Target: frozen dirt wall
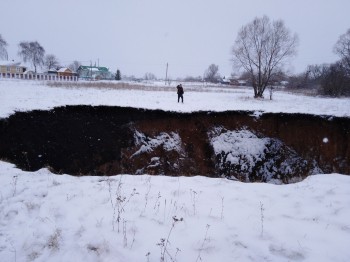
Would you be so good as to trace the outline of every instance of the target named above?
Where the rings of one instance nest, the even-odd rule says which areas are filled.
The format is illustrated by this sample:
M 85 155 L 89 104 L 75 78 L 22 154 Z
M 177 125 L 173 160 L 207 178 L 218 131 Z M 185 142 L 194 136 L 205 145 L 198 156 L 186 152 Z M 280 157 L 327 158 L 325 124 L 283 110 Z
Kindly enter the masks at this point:
M 0 119 L 0 159 L 14 163 L 24 170 L 37 170 L 43 167 L 49 167 L 53 172 L 77 175 L 113 175 L 121 173 L 138 174 L 170 175 L 175 176 L 179 175 L 232 176 L 244 181 L 267 181 L 266 177 L 260 175 L 266 171 L 272 174 L 269 178 L 279 178 L 286 182 L 293 176 L 304 177 L 315 172 L 350 174 L 350 118 L 324 117 L 301 114 L 257 114 L 253 112 L 231 111 L 218 113 L 210 112 L 180 113 L 128 108 L 100 106 L 96 107 L 86 106 L 67 106 L 45 111 L 18 112 L 5 119 Z M 238 134 L 251 134 L 243 143 L 251 143 L 260 139 L 265 142 L 258 156 L 252 155 L 256 151 L 253 144 L 248 152 L 242 150 L 237 153 L 237 144 L 233 141 L 227 152 L 215 152 L 212 141 L 223 133 L 232 134 L 234 131 Z M 244 170 L 243 165 L 253 165 Z M 285 163 L 291 163 L 288 171 Z M 249 132 L 237 132 L 240 130 L 248 130 Z

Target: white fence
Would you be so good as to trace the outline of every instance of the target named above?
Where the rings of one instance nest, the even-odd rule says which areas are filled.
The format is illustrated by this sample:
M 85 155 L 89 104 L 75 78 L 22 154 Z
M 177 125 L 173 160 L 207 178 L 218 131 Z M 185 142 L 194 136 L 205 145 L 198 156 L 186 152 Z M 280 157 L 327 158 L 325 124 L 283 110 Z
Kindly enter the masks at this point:
M 78 81 L 78 76 L 63 76 L 44 74 L 40 74 L 42 73 L 36 74 L 25 74 L 5 73 L 0 73 L 0 79 L 2 78 L 11 79 L 15 79 L 32 80 L 51 81 Z

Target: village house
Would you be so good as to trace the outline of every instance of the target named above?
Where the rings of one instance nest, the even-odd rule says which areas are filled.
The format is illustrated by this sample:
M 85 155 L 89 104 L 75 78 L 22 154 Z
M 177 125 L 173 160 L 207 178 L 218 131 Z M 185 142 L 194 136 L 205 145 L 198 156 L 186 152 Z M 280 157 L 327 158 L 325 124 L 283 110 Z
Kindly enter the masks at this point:
M 80 66 L 77 71 L 79 78 L 87 80 L 113 80 L 114 78 L 113 74 L 111 73 L 107 67 L 93 66 Z
M 65 68 L 59 68 L 61 69 L 57 70 L 57 75 L 60 76 L 67 77 L 71 77 L 75 75 L 73 71 L 71 69 L 67 68 L 63 67 Z
M 9 61 L 0 61 L 0 76 L 5 77 L 15 77 L 19 75 L 21 75 L 26 71 L 26 67 L 22 65 L 21 66 L 21 62 Z
M 231 83 L 231 77 L 225 76 L 223 76 L 220 81 L 221 84 L 226 85 L 230 85 Z
M 0 78 L 18 79 L 29 80 L 41 80 L 45 81 L 49 80 L 54 81 L 77 81 L 78 77 L 76 73 L 72 72 L 69 68 L 62 68 L 58 70 L 50 70 L 44 73 L 37 73 L 33 70 L 29 69 L 20 62 L 10 61 L 0 61 Z

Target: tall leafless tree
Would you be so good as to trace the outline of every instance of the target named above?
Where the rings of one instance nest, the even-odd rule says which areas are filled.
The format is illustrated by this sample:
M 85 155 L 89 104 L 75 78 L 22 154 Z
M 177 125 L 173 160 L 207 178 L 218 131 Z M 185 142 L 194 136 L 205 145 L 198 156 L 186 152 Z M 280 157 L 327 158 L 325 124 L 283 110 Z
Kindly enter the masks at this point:
M 220 77 L 219 72 L 219 66 L 214 64 L 211 64 L 205 72 L 204 75 L 204 80 L 209 82 L 216 83 L 218 82 Z
M 41 65 L 43 65 L 44 60 L 45 50 L 37 41 L 33 42 L 20 42 L 19 46 L 19 50 L 18 54 L 22 57 L 24 62 L 31 62 L 34 67 L 35 71 L 36 74 L 37 72 L 37 67 Z
M 347 69 L 349 76 L 350 74 L 350 28 L 349 28 L 346 33 L 340 36 L 337 42 L 334 47 L 334 52 L 340 56 L 341 60 L 344 64 L 344 65 Z
M 80 62 L 75 60 L 76 61 L 74 61 L 67 67 L 70 69 L 74 72 L 77 72 L 79 67 L 81 66 L 81 63 Z
M 249 73 L 254 91 L 254 98 L 262 98 L 266 87 L 270 84 L 272 79 L 274 79 L 274 75 L 282 71 L 283 67 L 288 59 L 296 55 L 296 49 L 298 42 L 298 38 L 296 34 L 292 35 L 290 31 L 285 26 L 283 20 L 271 21 L 266 15 L 261 18 L 256 18 L 250 23 L 242 27 L 238 34 L 232 50 L 234 65 L 244 69 L 245 71 Z
M 0 33 L 0 58 L 2 59 L 6 59 L 7 61 L 8 57 L 7 48 L 8 45 L 6 41 L 2 36 Z
M 45 56 L 44 61 L 44 66 L 45 66 L 47 70 L 56 69 L 60 66 L 58 65 L 60 65 L 58 60 L 56 56 L 52 54 L 49 54 Z

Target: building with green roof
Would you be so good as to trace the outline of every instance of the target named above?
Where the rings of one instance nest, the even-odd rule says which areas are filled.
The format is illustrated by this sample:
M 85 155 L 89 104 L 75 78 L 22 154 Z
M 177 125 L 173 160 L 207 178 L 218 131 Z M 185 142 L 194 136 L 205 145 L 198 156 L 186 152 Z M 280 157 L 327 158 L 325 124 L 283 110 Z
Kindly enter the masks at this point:
M 79 78 L 87 80 L 113 80 L 114 78 L 113 72 L 112 74 L 107 67 L 93 66 L 86 66 L 80 65 L 77 71 Z

